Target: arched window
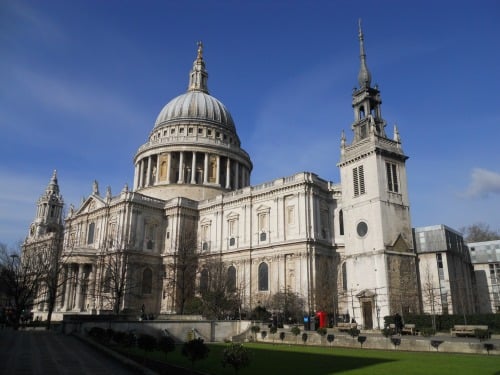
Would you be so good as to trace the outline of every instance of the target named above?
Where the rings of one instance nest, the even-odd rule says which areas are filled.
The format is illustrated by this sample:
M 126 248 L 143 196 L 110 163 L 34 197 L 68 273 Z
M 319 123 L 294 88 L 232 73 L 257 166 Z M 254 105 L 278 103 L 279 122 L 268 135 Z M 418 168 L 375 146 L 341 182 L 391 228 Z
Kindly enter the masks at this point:
M 143 271 L 142 280 L 142 294 L 151 294 L 152 292 L 152 278 L 153 280 L 152 270 L 148 268 L 147 268 Z
M 207 269 L 203 269 L 201 272 L 200 279 L 200 293 L 203 293 L 207 291 L 208 289 L 209 274 Z
M 343 210 L 340 210 L 339 213 L 339 229 L 340 235 L 344 235 L 344 225 Z
M 230 292 L 232 292 L 236 291 L 236 269 L 234 266 L 230 266 L 228 269 L 227 274 L 227 290 Z
M 261 291 L 267 291 L 268 289 L 268 265 L 264 262 L 259 265 L 258 272 L 258 290 Z

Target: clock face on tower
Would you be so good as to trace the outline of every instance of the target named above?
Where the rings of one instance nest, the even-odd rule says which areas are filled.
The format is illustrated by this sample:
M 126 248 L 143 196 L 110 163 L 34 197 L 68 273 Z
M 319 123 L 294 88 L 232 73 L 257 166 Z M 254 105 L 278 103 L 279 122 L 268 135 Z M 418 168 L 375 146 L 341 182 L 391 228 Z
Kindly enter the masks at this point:
M 357 233 L 359 237 L 365 237 L 368 231 L 368 226 L 366 222 L 365 221 L 361 221 L 357 224 L 356 229 Z

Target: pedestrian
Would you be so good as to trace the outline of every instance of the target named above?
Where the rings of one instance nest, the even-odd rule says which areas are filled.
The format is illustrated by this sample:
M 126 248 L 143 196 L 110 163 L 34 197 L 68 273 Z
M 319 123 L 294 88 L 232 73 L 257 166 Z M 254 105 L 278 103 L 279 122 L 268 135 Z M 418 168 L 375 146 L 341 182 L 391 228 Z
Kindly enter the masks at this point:
M 396 332 L 397 334 L 401 334 L 403 326 L 403 324 L 402 317 L 398 314 L 400 313 L 396 313 L 394 317 L 394 320 Z

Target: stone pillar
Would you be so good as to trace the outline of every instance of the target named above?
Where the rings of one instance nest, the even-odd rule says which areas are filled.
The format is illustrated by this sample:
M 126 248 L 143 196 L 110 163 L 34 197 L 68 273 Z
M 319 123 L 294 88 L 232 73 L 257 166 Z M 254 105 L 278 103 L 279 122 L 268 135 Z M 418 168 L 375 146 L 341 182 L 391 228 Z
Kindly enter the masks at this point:
M 154 182 L 155 185 L 158 184 L 159 180 L 160 170 L 160 155 L 157 155 L 156 158 L 156 172 Z
M 147 160 L 147 167 L 146 182 L 145 180 L 146 186 L 150 186 L 151 184 L 151 156 L 149 156 Z
M 231 175 L 230 170 L 230 159 L 228 156 L 226 166 L 226 189 L 230 189 L 231 187 L 231 183 L 230 179 Z
M 83 268 L 84 268 L 82 264 L 78 264 L 78 270 L 76 284 L 76 299 L 75 304 L 77 311 L 81 311 L 82 299 L 82 289 L 83 279 L 82 281 L 83 275 Z
M 216 184 L 220 186 L 220 155 L 217 155 L 216 162 Z
M 234 186 L 235 190 L 240 188 L 241 187 L 239 183 L 239 172 L 240 166 L 239 162 L 236 161 L 235 164 L 235 181 Z
M 171 173 L 171 154 L 169 151 L 167 154 L 167 172 L 166 179 L 168 184 L 170 183 Z
M 134 190 L 138 188 L 139 182 L 139 169 L 140 163 L 138 163 L 135 165 L 134 178 Z
M 192 153 L 192 159 L 191 176 L 191 184 L 196 184 L 196 153 L 194 150 Z
M 64 302 L 63 309 L 67 312 L 70 307 L 70 306 L 69 302 L 71 297 L 72 283 L 71 284 L 72 273 L 71 264 L 65 265 L 66 269 L 66 275 L 67 275 L 65 291 L 64 296 Z
M 139 171 L 138 182 L 138 188 L 144 187 L 143 186 L 143 160 L 140 160 L 138 164 Z
M 204 155 L 204 163 L 203 180 L 203 184 L 207 184 L 208 182 L 208 163 L 209 155 L 210 154 L 206 153 Z
M 184 183 L 184 152 L 182 151 L 180 151 L 179 168 L 179 178 L 177 182 L 179 184 Z

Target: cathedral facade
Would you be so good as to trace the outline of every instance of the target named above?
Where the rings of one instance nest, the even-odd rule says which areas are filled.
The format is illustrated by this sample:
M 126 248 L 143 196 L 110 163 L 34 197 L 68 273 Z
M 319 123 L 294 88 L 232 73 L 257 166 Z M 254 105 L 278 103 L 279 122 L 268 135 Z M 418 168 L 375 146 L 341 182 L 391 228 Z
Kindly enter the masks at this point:
M 249 154 L 243 150 L 230 111 L 208 92 L 207 76 L 201 43 L 190 73 L 187 92 L 173 99 L 162 109 L 146 142 L 140 146 L 134 158 L 134 180 L 132 188 L 125 185 L 119 194 L 113 196 L 109 188 L 102 195 L 96 181 L 90 194 L 77 209 L 71 205 L 63 227 L 45 225 L 51 220 L 62 224 L 62 202 L 55 172 L 46 193 L 39 199 L 37 214 L 23 248 L 36 249 L 56 229 L 64 232 L 60 251 L 62 263 L 60 292 L 54 310 L 59 313 L 148 312 L 159 314 L 183 313 L 185 304 L 205 287 L 210 277 L 210 264 L 216 262 L 223 265 L 226 280 L 240 299 L 241 309 L 248 311 L 267 302 L 275 293 L 292 292 L 303 300 L 305 314 L 320 310 L 354 318 L 366 328 L 376 328 L 384 314 L 419 311 L 416 260 L 412 238 L 405 160 L 398 129 L 390 139 L 385 132 L 386 123 L 382 117 L 380 91 L 371 85 L 371 75 L 367 67 L 362 29 L 359 29 L 360 69 L 357 88 L 353 91 L 352 106 L 354 111 L 353 138 L 349 144 L 343 132 L 340 142 L 340 183 L 334 184 L 309 171 L 251 186 L 252 163 Z M 42 311 L 47 308 L 41 303 L 37 308 Z

